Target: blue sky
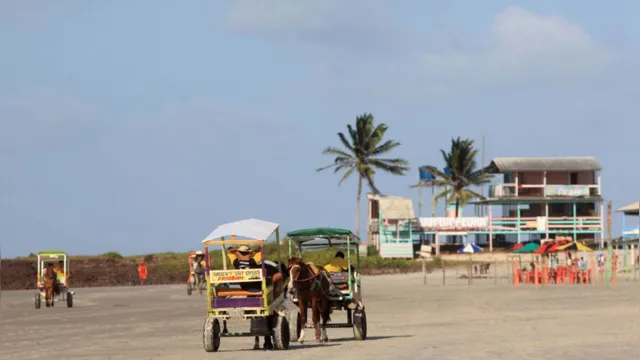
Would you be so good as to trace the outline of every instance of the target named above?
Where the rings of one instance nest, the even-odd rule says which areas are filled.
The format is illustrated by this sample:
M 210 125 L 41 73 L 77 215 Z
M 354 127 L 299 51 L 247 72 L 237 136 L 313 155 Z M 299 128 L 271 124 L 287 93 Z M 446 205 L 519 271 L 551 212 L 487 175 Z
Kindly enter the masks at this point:
M 331 160 L 320 155 L 326 145 L 338 145 L 337 133 L 364 111 L 390 125 L 389 136 L 403 144 L 394 154 L 409 159 L 415 170 L 405 177 L 377 176 L 378 187 L 386 194 L 417 197 L 408 187 L 417 180 L 417 165 L 442 163 L 439 151 L 455 136 L 487 139 L 487 158 L 499 156 L 596 156 L 603 166 L 603 192 L 617 207 L 640 198 L 637 186 L 640 168 L 634 165 L 638 133 L 638 25 L 634 17 L 640 10 L 640 2 L 619 0 L 614 7 L 601 1 L 377 1 L 167 1 L 53 1 L 0 0 L 0 163 L 3 173 L 0 191 L 0 236 L 3 256 L 23 255 L 45 248 L 61 248 L 78 255 L 115 250 L 131 255 L 156 251 L 184 251 L 199 247 L 199 241 L 219 223 L 254 217 L 280 223 L 284 231 L 301 227 L 327 225 L 354 228 L 355 178 L 338 187 L 339 176 L 314 171 Z

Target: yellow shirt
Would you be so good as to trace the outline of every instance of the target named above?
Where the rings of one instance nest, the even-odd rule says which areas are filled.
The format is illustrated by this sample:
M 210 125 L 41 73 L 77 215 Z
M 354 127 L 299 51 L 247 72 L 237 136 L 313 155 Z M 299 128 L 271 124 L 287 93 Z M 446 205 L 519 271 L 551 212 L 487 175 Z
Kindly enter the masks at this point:
M 253 258 L 257 264 L 261 264 L 262 260 L 262 257 L 260 252 L 257 252 L 254 256 L 253 254 Z M 236 255 L 232 253 L 228 253 L 228 256 L 232 264 L 237 258 L 237 255 Z
M 56 277 L 57 279 L 63 281 L 65 277 L 64 268 L 59 266 L 55 268 L 54 269 L 56 273 Z
M 329 272 L 334 272 L 347 271 L 348 269 L 348 263 L 345 259 L 337 257 L 335 257 L 332 261 L 325 265 L 325 269 Z

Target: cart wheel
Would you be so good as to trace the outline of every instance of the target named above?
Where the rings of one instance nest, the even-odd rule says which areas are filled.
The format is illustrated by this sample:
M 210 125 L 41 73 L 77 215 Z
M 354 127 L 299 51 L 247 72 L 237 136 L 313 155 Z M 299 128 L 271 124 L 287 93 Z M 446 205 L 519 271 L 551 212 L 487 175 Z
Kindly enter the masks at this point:
M 356 310 L 353 315 L 353 331 L 355 340 L 366 340 L 367 334 L 367 329 L 366 314 L 364 310 Z
M 66 301 L 68 309 L 73 307 L 73 294 L 71 292 L 67 292 L 66 295 Z
M 208 317 L 205 321 L 203 329 L 203 342 L 204 348 L 206 352 L 214 352 L 218 351 L 220 344 L 220 337 L 221 336 L 219 319 L 215 318 Z
M 187 295 L 189 295 L 189 297 L 192 293 L 192 289 L 191 284 L 188 284 L 187 289 Z
M 42 308 L 41 307 L 41 297 L 40 293 L 38 293 L 34 295 L 35 308 L 38 309 Z
M 290 340 L 290 333 L 289 322 L 285 316 L 277 316 L 276 323 L 274 331 L 273 340 L 274 346 L 276 350 L 286 350 L 289 348 Z

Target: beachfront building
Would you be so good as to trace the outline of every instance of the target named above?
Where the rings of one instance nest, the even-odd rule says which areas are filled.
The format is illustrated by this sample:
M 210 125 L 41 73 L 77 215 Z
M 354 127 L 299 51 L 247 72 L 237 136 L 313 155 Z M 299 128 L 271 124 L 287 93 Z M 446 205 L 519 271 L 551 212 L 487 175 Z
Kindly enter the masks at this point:
M 626 241 L 629 240 L 635 240 L 639 239 L 640 235 L 640 201 L 621 207 L 615 211 L 621 213 L 622 213 L 622 239 Z
M 621 266 L 625 268 L 631 265 L 637 267 L 640 254 L 640 202 L 634 202 L 616 210 L 616 212 L 622 213 L 622 237 L 612 240 L 613 249 L 620 250 L 619 255 L 621 259 Z
M 485 199 L 474 203 L 476 217 L 456 217 L 448 210 L 443 217 L 426 217 L 416 218 L 410 213 L 395 213 L 391 215 L 379 206 L 380 198 L 369 197 L 369 208 L 377 211 L 369 211 L 370 236 L 375 236 L 380 255 L 384 257 L 413 257 L 419 244 L 426 242 L 433 245 L 437 255 L 443 245 L 461 241 L 484 245 L 492 252 L 495 245 L 502 246 L 534 240 L 562 239 L 602 245 L 604 228 L 603 216 L 604 212 L 601 194 L 601 167 L 594 157 L 556 157 L 552 158 L 494 158 L 485 171 L 502 179 L 499 184 L 491 185 Z M 394 248 L 393 254 L 402 256 L 392 256 L 386 249 Z

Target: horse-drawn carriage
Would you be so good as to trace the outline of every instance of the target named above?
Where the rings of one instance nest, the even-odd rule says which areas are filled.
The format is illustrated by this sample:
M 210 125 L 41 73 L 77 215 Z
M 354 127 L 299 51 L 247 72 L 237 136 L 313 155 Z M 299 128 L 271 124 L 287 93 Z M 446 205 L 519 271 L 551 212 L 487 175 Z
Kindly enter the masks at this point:
M 203 251 L 194 251 L 189 254 L 188 265 L 189 263 L 189 276 L 187 280 L 187 295 L 191 295 L 194 290 L 198 291 L 201 296 L 206 289 L 206 276 L 204 272 L 204 268 L 206 267 L 201 264 L 205 262 L 205 255 Z
M 361 285 L 359 272 L 360 268 L 359 255 L 359 239 L 350 231 L 342 228 L 315 228 L 298 230 L 287 233 L 289 240 L 289 257 L 292 258 L 295 249 L 300 257 L 305 251 L 320 250 L 331 248 L 338 250 L 336 258 L 329 264 L 323 267 L 311 265 L 323 269 L 332 282 L 331 291 L 324 291 L 324 294 L 329 300 L 331 310 L 346 311 L 346 323 L 325 324 L 326 328 L 352 328 L 355 340 L 365 340 L 367 335 L 367 327 L 365 307 L 362 301 Z M 306 325 L 306 309 L 304 314 L 298 312 L 296 324 L 296 334 L 298 339 L 303 339 L 303 328 L 308 327 L 313 327 L 313 325 Z M 298 298 L 294 295 L 293 300 L 295 304 L 300 305 Z M 355 256 L 355 268 L 352 264 Z
M 283 304 L 286 269 L 280 264 L 267 261 L 264 257 L 264 246 L 267 239 L 274 233 L 279 254 L 279 224 L 253 219 L 249 219 L 219 226 L 203 240 L 206 263 L 206 270 L 209 275 L 207 291 L 208 315 L 203 328 L 203 343 L 205 351 L 210 352 L 218 351 L 222 337 L 255 337 L 255 348 L 259 348 L 258 337 L 265 337 L 265 349 L 274 348 L 278 350 L 285 350 L 289 348 L 290 338 L 289 325 L 286 315 L 286 308 Z M 227 320 L 233 317 L 251 321 L 249 332 L 229 332 L 227 328 Z M 209 253 L 209 246 L 222 246 L 222 269 L 214 269 Z M 252 250 L 249 246 L 256 246 Z M 232 265 L 230 270 L 228 262 Z
M 67 254 L 61 251 L 42 251 L 37 254 L 37 291 L 34 296 L 35 308 L 39 310 L 43 297 L 45 300 L 46 307 L 53 307 L 56 300 L 65 301 L 69 308 L 73 307 L 73 298 L 75 293 L 69 289 L 69 260 Z

